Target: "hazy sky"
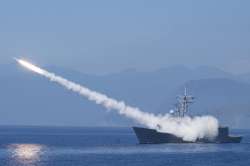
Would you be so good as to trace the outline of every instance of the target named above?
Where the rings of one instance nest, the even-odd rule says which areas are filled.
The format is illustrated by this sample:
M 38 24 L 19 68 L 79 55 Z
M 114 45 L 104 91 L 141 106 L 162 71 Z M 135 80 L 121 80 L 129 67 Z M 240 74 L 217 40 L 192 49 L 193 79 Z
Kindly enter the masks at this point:
M 153 0 L 149 1 L 135 0 L 112 1 L 104 0 L 75 1 L 51 0 L 36 1 L 32 0 L 9 0 L 0 2 L 0 64 L 10 63 L 13 57 L 25 57 L 36 63 L 44 65 L 54 65 L 66 67 L 86 72 L 99 73 L 115 72 L 129 68 L 135 68 L 139 70 L 150 70 L 180 64 L 188 66 L 200 66 L 204 65 L 215 66 L 235 73 L 250 72 L 250 0 L 175 0 L 170 1 L 164 0 Z

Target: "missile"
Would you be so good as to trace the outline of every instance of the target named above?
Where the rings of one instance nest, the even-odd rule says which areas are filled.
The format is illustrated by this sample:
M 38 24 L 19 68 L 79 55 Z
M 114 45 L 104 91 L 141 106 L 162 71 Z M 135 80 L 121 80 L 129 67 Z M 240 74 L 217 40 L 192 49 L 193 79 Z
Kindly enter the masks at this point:
M 16 58 L 17 57 L 13 57 L 13 59 L 17 61 L 18 63 L 19 64 L 27 69 L 28 69 L 36 73 L 43 75 L 46 71 L 42 69 L 37 66 L 36 66 L 29 62 L 25 60 Z

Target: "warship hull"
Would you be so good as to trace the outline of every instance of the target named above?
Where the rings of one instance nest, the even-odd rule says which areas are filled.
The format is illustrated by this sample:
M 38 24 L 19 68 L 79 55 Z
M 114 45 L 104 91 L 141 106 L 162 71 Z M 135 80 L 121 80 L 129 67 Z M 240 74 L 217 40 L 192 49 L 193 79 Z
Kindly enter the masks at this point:
M 165 133 L 159 132 L 157 130 L 145 128 L 137 127 L 133 127 L 133 129 L 135 133 L 140 144 L 155 144 L 174 143 L 240 143 L 242 139 L 242 137 L 238 136 L 229 136 L 229 131 L 228 127 L 219 127 L 217 137 L 211 140 L 212 139 L 204 139 L 206 138 L 201 139 L 197 139 L 197 140 L 193 142 L 185 141 L 181 138 L 169 133 Z

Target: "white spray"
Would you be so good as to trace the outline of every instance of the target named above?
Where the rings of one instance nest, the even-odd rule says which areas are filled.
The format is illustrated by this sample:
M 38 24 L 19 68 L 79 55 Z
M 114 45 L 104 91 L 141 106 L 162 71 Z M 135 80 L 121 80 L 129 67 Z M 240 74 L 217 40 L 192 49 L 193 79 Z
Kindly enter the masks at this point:
M 14 59 L 20 64 L 28 69 L 49 79 L 54 82 L 55 82 L 67 88 L 67 89 L 77 93 L 85 97 L 89 100 L 101 105 L 108 109 L 116 110 L 120 114 L 132 119 L 139 123 L 148 127 L 152 129 L 155 129 L 161 132 L 165 132 L 173 134 L 181 138 L 186 141 L 194 141 L 200 138 L 205 138 L 212 139 L 216 137 L 218 133 L 218 123 L 217 119 L 211 116 L 202 116 L 190 117 L 186 116 L 181 118 L 174 117 L 168 114 L 162 115 L 157 115 L 141 111 L 139 108 L 133 107 L 127 105 L 122 101 L 118 101 L 103 94 L 89 89 L 83 86 L 56 75 L 34 65 L 24 60 L 20 59 Z M 157 126 L 161 126 L 160 128 Z

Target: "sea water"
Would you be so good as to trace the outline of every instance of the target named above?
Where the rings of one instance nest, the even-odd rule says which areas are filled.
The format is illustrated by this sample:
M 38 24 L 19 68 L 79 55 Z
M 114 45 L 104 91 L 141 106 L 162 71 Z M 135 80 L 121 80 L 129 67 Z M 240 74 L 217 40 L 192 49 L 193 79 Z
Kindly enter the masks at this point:
M 158 166 L 180 166 L 187 165 L 198 166 L 202 165 L 207 166 L 226 166 L 230 165 L 243 166 L 250 166 L 250 130 L 232 130 L 233 134 L 241 135 L 244 137 L 242 143 L 238 144 L 171 144 L 149 145 L 139 145 L 134 133 L 131 128 L 86 127 L 34 127 L 2 126 L 0 129 L 0 166 L 76 166 L 87 166 L 91 165 L 96 166 Z

